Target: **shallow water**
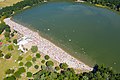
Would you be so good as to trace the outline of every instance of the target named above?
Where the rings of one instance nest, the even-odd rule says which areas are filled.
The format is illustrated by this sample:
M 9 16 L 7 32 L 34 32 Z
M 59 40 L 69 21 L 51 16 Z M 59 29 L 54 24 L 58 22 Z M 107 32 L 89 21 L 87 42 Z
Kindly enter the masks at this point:
M 112 66 L 115 70 L 120 71 L 119 66 L 120 68 L 120 15 L 117 14 L 110 11 L 106 9 L 89 6 L 83 4 L 75 3 L 69 3 L 65 2 L 59 3 L 61 2 L 58 2 L 54 3 L 49 3 L 38 6 L 36 6 L 30 9 L 28 9 L 20 13 L 15 15 L 13 18 L 15 21 L 28 26 L 28 25 L 35 29 L 40 31 L 44 37 L 46 37 L 67 51 L 71 53 L 71 55 L 73 55 L 87 64 L 92 65 L 96 63 L 100 64 L 104 64 L 108 66 Z

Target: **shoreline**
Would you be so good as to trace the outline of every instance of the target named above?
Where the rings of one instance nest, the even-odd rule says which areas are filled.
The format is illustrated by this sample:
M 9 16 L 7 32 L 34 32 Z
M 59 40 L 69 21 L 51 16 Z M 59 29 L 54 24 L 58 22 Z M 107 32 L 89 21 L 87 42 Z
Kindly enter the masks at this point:
M 38 46 L 38 50 L 44 54 L 47 55 L 49 55 L 51 59 L 52 58 L 54 60 L 55 60 L 60 63 L 67 63 L 69 67 L 71 67 L 75 69 L 80 69 L 86 71 L 91 71 L 94 69 L 92 68 L 80 61 L 75 58 L 63 50 L 59 47 L 54 44 L 48 40 L 42 37 L 36 32 L 32 31 L 32 30 L 17 23 L 13 21 L 9 18 L 5 18 L 7 19 L 4 19 L 4 22 L 12 28 L 17 31 L 24 36 L 31 38 L 32 42 L 36 45 Z

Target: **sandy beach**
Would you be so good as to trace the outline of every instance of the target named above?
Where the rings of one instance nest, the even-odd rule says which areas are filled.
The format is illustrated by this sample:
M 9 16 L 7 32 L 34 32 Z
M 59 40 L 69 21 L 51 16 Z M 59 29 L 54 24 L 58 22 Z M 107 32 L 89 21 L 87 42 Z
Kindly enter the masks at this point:
M 27 37 L 31 39 L 35 46 L 36 45 L 38 46 L 38 50 L 43 53 L 43 54 L 48 55 L 53 59 L 59 62 L 60 63 L 67 63 L 69 67 L 71 67 L 75 69 L 80 69 L 86 71 L 90 71 L 94 68 L 92 68 L 80 61 L 75 58 L 68 53 L 63 50 L 62 49 L 58 47 L 54 44 L 48 40 L 40 36 L 38 33 L 31 30 L 26 27 L 23 26 L 13 21 L 9 18 L 5 18 L 7 19 L 4 19 L 4 22 L 12 28 L 22 34 L 22 35 Z

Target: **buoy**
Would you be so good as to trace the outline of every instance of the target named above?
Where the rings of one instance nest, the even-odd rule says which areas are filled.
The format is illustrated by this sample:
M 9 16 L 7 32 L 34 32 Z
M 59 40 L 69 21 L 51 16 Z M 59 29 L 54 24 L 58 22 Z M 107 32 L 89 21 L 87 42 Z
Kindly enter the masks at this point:
M 49 28 L 48 31 L 50 30 Z
M 68 40 L 71 41 L 71 39 Z
M 114 64 L 116 64 L 115 61 Z

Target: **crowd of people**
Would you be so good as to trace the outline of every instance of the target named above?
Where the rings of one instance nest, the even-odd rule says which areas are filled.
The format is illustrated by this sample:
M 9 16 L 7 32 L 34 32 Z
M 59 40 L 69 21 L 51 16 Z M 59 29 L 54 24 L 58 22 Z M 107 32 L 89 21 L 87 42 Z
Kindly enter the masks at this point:
M 27 37 L 31 38 L 32 42 L 33 40 L 34 45 L 37 45 L 38 46 L 38 50 L 46 55 L 48 55 L 53 59 L 59 62 L 60 63 L 64 63 L 68 64 L 68 66 L 73 68 L 76 69 L 80 69 L 86 71 L 84 70 L 89 71 L 93 70 L 92 69 L 92 68 L 80 61 L 75 58 L 60 48 L 58 47 L 54 44 L 48 40 L 40 36 L 38 33 L 31 30 L 26 27 L 23 26 L 13 21 L 9 18 L 7 18 L 3 21 L 5 21 L 5 23 L 15 30 L 22 34 L 23 36 L 27 36 Z

